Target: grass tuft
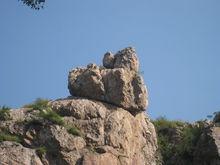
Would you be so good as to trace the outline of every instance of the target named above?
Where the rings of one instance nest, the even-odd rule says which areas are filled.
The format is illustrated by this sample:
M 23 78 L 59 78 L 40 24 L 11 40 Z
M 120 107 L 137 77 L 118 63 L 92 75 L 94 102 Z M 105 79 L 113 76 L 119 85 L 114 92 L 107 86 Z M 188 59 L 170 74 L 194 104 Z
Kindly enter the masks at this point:
M 42 146 L 36 149 L 36 151 L 37 155 L 41 157 L 47 153 L 47 148 L 44 146 Z
M 48 108 L 48 104 L 49 100 L 47 99 L 37 98 L 33 103 L 22 106 L 25 108 L 29 108 L 33 110 L 42 110 Z
M 157 118 L 157 119 L 153 121 L 153 123 L 157 130 L 159 131 L 163 129 L 169 128 L 173 128 L 180 127 L 185 125 L 185 123 L 181 121 L 173 120 L 172 121 L 167 119 L 164 117 L 161 117 Z
M 11 141 L 19 143 L 23 142 L 22 141 L 20 137 L 16 135 L 11 134 L 7 132 L 0 132 L 0 142 L 7 141 Z
M 46 108 L 48 109 L 42 110 L 39 114 L 39 116 L 47 120 L 52 122 L 54 124 L 60 125 L 64 125 L 64 121 L 62 117 L 51 109 L 52 108 Z
M 69 133 L 75 136 L 81 136 L 81 133 L 79 129 L 75 127 L 71 126 L 72 127 L 67 128 L 68 133 Z

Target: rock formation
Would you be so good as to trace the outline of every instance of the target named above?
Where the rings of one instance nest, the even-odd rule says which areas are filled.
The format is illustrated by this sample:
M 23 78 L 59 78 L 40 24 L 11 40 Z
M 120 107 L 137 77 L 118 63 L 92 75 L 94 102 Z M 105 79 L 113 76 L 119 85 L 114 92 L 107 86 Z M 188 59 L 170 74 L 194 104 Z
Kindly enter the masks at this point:
M 50 101 L 46 106 L 38 105 L 9 111 L 9 118 L 0 121 L 0 133 L 4 135 L 2 141 L 0 136 L 0 161 L 2 164 L 25 165 L 71 165 L 75 164 L 78 165 L 156 165 L 156 160 L 157 141 L 154 127 L 150 120 L 144 111 L 148 106 L 147 93 L 142 77 L 138 74 L 139 64 L 134 48 L 127 48 L 114 54 L 108 52 L 104 55 L 103 66 L 97 66 L 94 64 L 90 64 L 85 68 L 79 68 L 71 70 L 68 77 L 68 86 L 71 96 L 53 101 Z M 21 140 L 16 140 L 15 136 Z
M 195 150 L 194 155 L 194 165 L 200 164 L 201 165 L 220 165 L 220 127 L 218 126 L 211 125 L 204 129 L 200 137 Z
M 81 68 L 73 69 L 69 74 L 68 82 L 68 87 L 71 95 L 75 96 L 84 97 L 92 99 L 106 102 L 128 110 L 132 113 L 143 111 L 147 108 L 148 103 L 146 87 L 145 86 L 142 78 L 138 73 L 139 64 L 134 48 L 127 48 L 121 51 L 120 51 L 114 55 L 110 53 L 106 53 L 104 57 L 103 62 L 104 67 L 99 67 L 94 64 L 87 65 L 87 68 Z

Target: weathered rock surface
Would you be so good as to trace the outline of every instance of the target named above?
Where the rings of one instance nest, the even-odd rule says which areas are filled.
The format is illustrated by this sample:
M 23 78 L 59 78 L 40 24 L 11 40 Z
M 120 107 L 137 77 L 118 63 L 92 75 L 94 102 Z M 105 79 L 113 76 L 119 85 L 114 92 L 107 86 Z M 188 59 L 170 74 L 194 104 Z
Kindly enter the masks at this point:
M 139 64 L 134 48 L 127 48 L 121 51 L 120 51 L 114 55 L 110 53 L 106 53 L 104 57 L 103 62 L 104 67 L 99 67 L 94 64 L 87 65 L 87 68 L 81 68 L 73 69 L 69 74 L 68 83 L 68 87 L 71 95 L 75 96 L 84 97 L 88 98 L 102 101 L 113 104 L 117 106 L 122 107 L 127 110 L 133 113 L 136 113 L 140 111 L 144 111 L 147 107 L 148 103 L 148 98 L 147 91 L 142 78 L 138 73 Z
M 21 136 L 24 140 L 20 144 L 12 142 L 4 142 L 0 143 L 0 162 L 5 162 L 7 163 L 28 165 L 32 163 L 38 165 L 44 164 L 47 165 L 79 164 L 86 165 L 95 164 L 106 165 L 110 164 L 137 165 L 156 165 L 156 160 L 155 156 L 157 148 L 157 142 L 154 127 L 144 112 L 140 112 L 134 116 L 128 111 L 116 106 L 98 101 L 81 98 L 70 97 L 65 99 L 61 99 L 50 102 L 50 104 L 54 111 L 63 117 L 65 125 L 78 128 L 82 132 L 80 136 L 70 134 L 65 126 L 54 124 L 39 118 L 35 110 L 30 111 L 26 109 L 22 109 L 14 111 L 10 111 L 11 115 L 17 116 L 8 121 L 1 121 L 1 125 L 0 130 L 8 130 L 8 132 Z M 42 155 L 38 155 L 36 154 L 38 147 L 46 147 L 47 152 Z
M 21 144 L 19 144 L 14 142 L 10 142 L 7 141 L 0 143 L 0 164 L 3 165 L 43 165 L 41 161 L 35 152 L 36 151 L 28 148 L 23 147 Z
M 97 160 L 101 164 L 109 163 L 105 161 L 111 158 L 113 158 L 115 162 L 116 160 L 124 164 L 147 164 L 151 165 L 155 164 L 155 154 L 157 147 L 156 135 L 155 132 L 154 127 L 147 117 L 144 112 L 138 113 L 135 117 L 127 111 L 121 108 L 108 104 L 97 101 L 79 98 L 70 98 L 68 99 L 58 100 L 51 103 L 54 110 L 58 113 L 65 116 L 65 121 L 68 123 L 78 127 L 82 132 L 86 140 L 86 144 L 90 146 L 100 154 L 101 151 L 101 155 L 97 156 L 96 153 L 91 155 L 91 153 L 85 157 L 84 163 L 91 159 L 95 161 Z
M 139 61 L 138 61 L 136 53 L 134 48 L 130 47 L 129 47 L 117 52 L 114 56 L 112 53 L 108 52 L 104 55 L 103 62 L 103 66 L 109 69 L 118 68 L 124 68 L 133 71 L 138 72 L 139 70 Z

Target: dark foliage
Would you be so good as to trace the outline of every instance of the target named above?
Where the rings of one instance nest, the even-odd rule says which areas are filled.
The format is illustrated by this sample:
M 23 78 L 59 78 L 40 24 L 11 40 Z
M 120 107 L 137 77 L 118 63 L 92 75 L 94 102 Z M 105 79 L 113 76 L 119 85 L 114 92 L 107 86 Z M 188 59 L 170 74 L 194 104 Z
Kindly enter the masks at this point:
M 74 126 L 67 128 L 68 133 L 69 133 L 75 136 L 81 136 L 81 134 L 80 130 L 76 127 L 72 127 Z
M 0 142 L 7 141 L 11 141 L 15 142 L 20 143 L 22 142 L 22 138 L 20 136 L 16 135 L 14 135 L 10 133 L 9 132 L 4 130 L 3 132 L 1 129 L 0 134 Z
M 185 122 L 179 121 L 170 121 L 163 117 L 161 117 L 154 121 L 153 122 L 154 124 L 157 132 L 158 140 L 159 151 L 161 154 L 163 160 L 163 164 L 166 165 L 176 165 L 177 160 L 179 165 L 191 165 L 193 161 L 193 155 L 196 148 L 197 143 L 200 136 L 204 127 L 202 122 L 198 122 L 194 125 Z
M 32 8 L 33 9 L 38 10 L 44 7 L 45 0 L 18 0 L 24 3 L 22 4 L 24 4 Z
M 0 120 L 5 120 L 3 121 L 10 120 L 10 108 L 5 106 L 1 107 L 0 108 Z

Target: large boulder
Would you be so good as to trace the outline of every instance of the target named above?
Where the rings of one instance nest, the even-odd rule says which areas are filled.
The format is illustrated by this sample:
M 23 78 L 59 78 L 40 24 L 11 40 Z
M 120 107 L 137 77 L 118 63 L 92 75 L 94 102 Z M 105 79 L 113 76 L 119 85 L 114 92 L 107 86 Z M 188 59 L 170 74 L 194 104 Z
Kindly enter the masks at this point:
M 139 62 L 134 48 L 130 47 L 129 47 L 117 52 L 114 56 L 111 52 L 107 52 L 104 56 L 103 61 L 103 66 L 109 69 L 118 68 L 125 68 L 132 71 L 138 72 L 139 70 Z
M 148 96 L 146 88 L 144 84 L 143 79 L 138 72 L 139 64 L 134 48 L 127 48 L 120 51 L 114 55 L 110 53 L 106 53 L 104 57 L 103 62 L 104 67 L 99 67 L 94 64 L 87 65 L 87 68 L 78 68 L 74 69 L 69 72 L 68 83 L 68 87 L 71 95 L 74 96 L 84 97 L 97 100 L 103 101 L 123 108 L 133 113 L 137 113 L 146 109 L 148 104 Z

